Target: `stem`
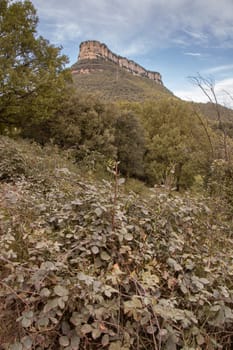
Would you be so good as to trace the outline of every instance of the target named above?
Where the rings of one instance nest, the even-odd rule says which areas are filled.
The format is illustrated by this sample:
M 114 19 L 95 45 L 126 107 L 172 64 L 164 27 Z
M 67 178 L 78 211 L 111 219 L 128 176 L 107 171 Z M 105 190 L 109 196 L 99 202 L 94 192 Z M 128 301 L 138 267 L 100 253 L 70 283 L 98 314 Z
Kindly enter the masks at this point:
M 115 162 L 114 180 L 114 194 L 113 201 L 112 218 L 112 231 L 115 231 L 115 223 L 116 209 L 118 194 L 118 162 Z

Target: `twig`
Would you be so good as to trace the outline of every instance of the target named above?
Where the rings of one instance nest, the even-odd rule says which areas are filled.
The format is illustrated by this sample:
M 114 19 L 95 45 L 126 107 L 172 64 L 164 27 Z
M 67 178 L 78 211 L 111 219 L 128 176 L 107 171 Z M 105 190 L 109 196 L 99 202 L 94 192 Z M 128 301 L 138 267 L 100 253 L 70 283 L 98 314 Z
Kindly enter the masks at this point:
M 10 290 L 11 290 L 12 293 L 20 300 L 28 307 L 29 304 L 22 298 L 16 293 L 18 292 L 15 292 L 13 288 L 12 288 L 8 285 L 1 281 L 0 280 L 0 284 L 1 284 L 6 288 Z

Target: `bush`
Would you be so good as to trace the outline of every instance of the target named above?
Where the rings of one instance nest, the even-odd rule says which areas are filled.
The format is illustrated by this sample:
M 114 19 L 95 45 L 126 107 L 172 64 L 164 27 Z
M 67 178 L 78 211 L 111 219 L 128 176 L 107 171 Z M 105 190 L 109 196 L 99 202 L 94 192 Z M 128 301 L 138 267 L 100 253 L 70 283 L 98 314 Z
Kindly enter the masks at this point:
M 7 137 L 0 137 L 0 180 L 8 181 L 12 181 L 14 179 L 25 176 L 27 173 L 27 166 L 26 161 L 22 153 L 18 149 L 18 144 L 12 140 Z
M 21 179 L 25 179 L 50 186 L 54 184 L 56 180 L 66 181 L 68 175 L 73 176 L 77 173 L 77 169 L 73 164 L 74 158 L 71 150 L 63 151 L 58 147 L 53 145 L 49 145 L 42 147 L 38 144 L 19 139 L 17 141 L 4 136 L 0 136 L 0 180 L 2 181 L 15 182 Z
M 77 350 L 104 348 L 110 350 L 125 349 L 182 349 L 189 348 L 231 349 L 233 314 L 232 279 L 232 241 L 228 236 L 230 229 L 226 222 L 219 222 L 203 199 L 183 198 L 153 189 L 143 198 L 132 193 L 124 194 L 114 190 L 115 184 L 107 181 L 90 183 L 62 169 L 62 179 L 55 177 L 45 192 L 36 182 L 26 181 L 15 182 L 12 188 L 4 183 L 0 184 L 1 203 L 0 250 L 1 267 L 0 272 L 0 310 L 0 337 L 2 347 L 6 349 L 44 349 Z M 50 164 L 46 155 L 44 165 L 52 164 L 55 157 L 58 162 L 59 157 L 53 154 Z M 8 194 L 10 190 L 17 194 L 16 200 L 11 201 Z M 43 171 L 39 177 L 47 179 L 48 171 Z
M 225 201 L 227 204 L 230 212 L 232 215 L 233 207 L 233 163 L 220 159 L 219 160 L 215 160 L 212 164 L 210 174 L 208 180 L 208 188 L 210 192 L 211 195 L 218 197 Z

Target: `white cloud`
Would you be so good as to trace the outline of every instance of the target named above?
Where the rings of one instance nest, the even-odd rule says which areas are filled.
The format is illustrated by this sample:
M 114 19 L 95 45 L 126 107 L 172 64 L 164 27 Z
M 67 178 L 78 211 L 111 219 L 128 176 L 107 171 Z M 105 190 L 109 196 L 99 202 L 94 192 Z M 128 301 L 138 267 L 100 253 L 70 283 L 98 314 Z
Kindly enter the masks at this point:
M 205 74 L 211 74 L 227 71 L 232 71 L 233 69 L 233 64 L 230 64 L 226 65 L 222 65 L 206 69 L 202 71 Z
M 120 46 L 125 47 L 128 43 L 136 41 L 137 43 L 145 41 L 151 47 L 165 47 L 180 42 L 180 45 L 196 44 L 201 45 L 215 45 L 220 46 L 229 45 L 233 46 L 233 26 L 232 22 L 233 4 L 233 0 L 197 0 L 193 1 L 189 0 L 170 0 L 169 2 L 162 0 L 144 0 L 143 3 L 138 0 L 129 0 L 126 2 L 123 0 L 51 0 L 31 0 L 38 9 L 39 16 L 53 27 L 59 38 L 68 37 L 72 36 L 69 34 L 70 28 L 74 28 L 72 37 L 80 41 L 87 39 L 99 39 L 114 47 Z M 141 50 L 141 45 L 137 44 L 138 52 Z M 78 27 L 77 31 L 74 29 Z
M 199 57 L 201 56 L 201 53 L 195 52 L 185 52 L 184 55 L 192 56 L 196 57 L 194 56 Z
M 198 40 L 198 42 L 205 42 L 208 38 L 209 37 L 205 34 L 201 32 L 194 32 L 191 30 L 184 30 L 185 33 L 190 37 L 196 40 Z
M 74 40 L 78 37 L 76 36 L 81 36 L 82 32 L 78 24 L 72 23 L 64 24 L 66 23 L 61 23 L 57 24 L 52 32 L 51 39 L 54 44 L 60 44 L 68 40 Z
M 221 103 L 226 106 L 233 108 L 233 77 L 231 78 L 225 79 L 221 81 L 219 81 L 216 85 L 216 90 L 217 96 L 218 96 Z
M 227 79 L 221 80 L 215 83 L 215 87 L 214 88 L 217 98 L 218 102 L 227 107 L 233 108 L 233 77 Z M 174 91 L 174 94 L 184 100 L 190 101 L 201 102 L 208 102 L 208 100 L 201 90 L 201 89 L 196 86 L 189 85 L 186 89 L 178 90 Z
M 178 97 L 179 97 L 184 100 L 188 101 L 203 102 L 207 102 L 207 99 L 205 95 L 203 95 L 203 94 L 199 88 L 195 87 L 190 87 L 190 86 L 185 89 L 178 90 L 174 91 L 174 94 Z

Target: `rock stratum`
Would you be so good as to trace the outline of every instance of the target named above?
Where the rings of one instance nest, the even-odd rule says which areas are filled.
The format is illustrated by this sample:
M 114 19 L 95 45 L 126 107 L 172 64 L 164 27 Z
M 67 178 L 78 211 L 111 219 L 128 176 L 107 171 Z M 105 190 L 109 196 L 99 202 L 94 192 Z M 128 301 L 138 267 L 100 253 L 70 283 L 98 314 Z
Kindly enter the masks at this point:
M 105 61 L 111 62 L 115 64 L 120 68 L 134 75 L 147 78 L 154 81 L 159 84 L 163 86 L 162 78 L 161 74 L 157 72 L 147 70 L 140 65 L 135 62 L 124 57 L 118 55 L 114 53 L 108 48 L 106 44 L 93 40 L 88 40 L 90 41 L 85 41 L 80 44 L 80 48 L 79 52 L 78 61 L 72 68 L 72 74 L 89 74 L 98 69 L 96 66 L 92 66 L 91 62 Z M 82 63 L 90 62 L 90 67 L 86 63 L 83 67 Z

